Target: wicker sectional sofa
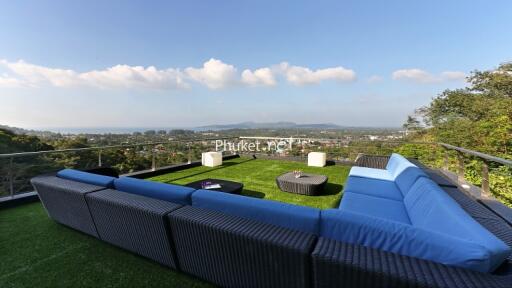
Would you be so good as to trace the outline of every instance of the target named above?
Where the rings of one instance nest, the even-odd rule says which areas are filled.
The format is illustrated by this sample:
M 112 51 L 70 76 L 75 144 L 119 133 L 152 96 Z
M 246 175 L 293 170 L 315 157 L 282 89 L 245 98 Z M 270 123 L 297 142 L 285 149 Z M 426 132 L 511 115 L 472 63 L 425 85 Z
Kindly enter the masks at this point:
M 126 177 L 116 178 L 67 169 L 61 171 L 55 175 L 45 175 L 33 178 L 32 183 L 50 217 L 60 223 L 178 270 L 224 287 L 512 287 L 512 267 L 511 262 L 512 228 L 504 221 L 428 170 L 420 168 L 398 155 L 393 153 L 385 169 L 352 167 L 339 208 L 323 210 L 272 201 L 160 183 Z

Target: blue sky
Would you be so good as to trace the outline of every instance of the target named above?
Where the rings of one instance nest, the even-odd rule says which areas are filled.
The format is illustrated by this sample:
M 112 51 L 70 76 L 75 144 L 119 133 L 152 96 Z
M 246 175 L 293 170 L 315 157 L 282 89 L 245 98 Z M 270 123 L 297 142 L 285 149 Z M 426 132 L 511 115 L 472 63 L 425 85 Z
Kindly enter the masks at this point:
M 332 123 L 355 126 L 400 126 L 406 116 L 444 90 L 465 87 L 464 76 L 476 69 L 491 69 L 502 62 L 511 60 L 512 43 L 510 17 L 512 1 L 405 1 L 89 1 L 0 1 L 0 124 L 25 127 L 189 127 L 216 123 L 286 121 L 302 123 Z

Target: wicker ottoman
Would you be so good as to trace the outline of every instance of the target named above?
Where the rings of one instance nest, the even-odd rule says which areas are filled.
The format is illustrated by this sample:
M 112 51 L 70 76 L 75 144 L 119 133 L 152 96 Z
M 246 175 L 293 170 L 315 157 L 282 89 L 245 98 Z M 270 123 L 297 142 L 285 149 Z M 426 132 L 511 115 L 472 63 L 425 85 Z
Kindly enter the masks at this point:
M 288 172 L 276 178 L 276 182 L 278 187 L 283 191 L 297 194 L 308 195 L 317 195 L 323 191 L 324 187 L 329 177 L 322 175 L 309 174 L 305 173 L 300 177 L 296 178 L 293 172 Z

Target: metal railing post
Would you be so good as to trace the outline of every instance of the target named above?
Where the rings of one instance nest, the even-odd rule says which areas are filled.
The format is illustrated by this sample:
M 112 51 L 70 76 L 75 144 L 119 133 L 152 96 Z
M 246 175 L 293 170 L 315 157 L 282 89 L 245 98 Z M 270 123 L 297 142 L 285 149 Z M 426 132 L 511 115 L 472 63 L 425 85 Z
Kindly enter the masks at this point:
M 9 192 L 11 197 L 15 196 L 14 195 L 14 176 L 13 167 L 14 157 L 10 157 L 9 164 Z
M 483 193 L 485 197 L 489 197 L 490 196 L 489 177 L 489 170 L 488 165 L 486 161 L 483 161 L 482 170 L 482 177 L 481 188 Z
M 189 165 L 192 161 L 191 160 L 191 147 L 190 143 L 187 143 L 188 149 L 188 163 Z
M 444 158 L 443 169 L 447 171 L 449 170 L 449 154 L 447 150 L 445 148 L 444 154 Z
M 151 147 L 152 157 L 152 163 L 151 170 L 154 171 L 156 170 L 156 148 L 153 144 L 152 146 L 149 147 Z
M 102 150 L 100 150 L 102 149 L 98 150 L 98 167 L 102 167 Z
M 464 162 L 464 157 L 462 153 L 461 152 L 457 152 L 458 165 L 457 174 L 459 183 L 465 182 L 464 181 L 464 171 L 465 167 Z

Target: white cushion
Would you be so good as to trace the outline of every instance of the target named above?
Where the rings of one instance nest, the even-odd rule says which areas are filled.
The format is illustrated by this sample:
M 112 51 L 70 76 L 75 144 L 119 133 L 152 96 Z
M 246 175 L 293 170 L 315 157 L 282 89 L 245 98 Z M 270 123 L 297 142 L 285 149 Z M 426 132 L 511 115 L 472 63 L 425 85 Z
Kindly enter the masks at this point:
M 204 166 L 213 167 L 217 166 L 222 165 L 222 153 L 220 152 L 204 152 L 206 153 L 202 153 L 202 165 Z
M 326 153 L 322 152 L 310 152 L 308 155 L 308 166 L 320 167 L 324 167 L 326 164 Z

